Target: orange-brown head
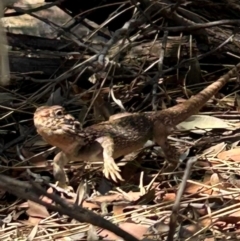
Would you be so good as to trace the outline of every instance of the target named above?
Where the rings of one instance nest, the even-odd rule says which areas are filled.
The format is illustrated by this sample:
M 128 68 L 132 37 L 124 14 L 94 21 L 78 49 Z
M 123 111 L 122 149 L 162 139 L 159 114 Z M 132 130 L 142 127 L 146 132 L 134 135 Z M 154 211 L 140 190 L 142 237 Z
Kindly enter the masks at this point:
M 76 146 L 84 145 L 84 139 L 85 135 L 82 129 L 80 122 L 75 119 L 74 117 L 69 114 L 67 114 L 64 108 L 60 106 L 42 106 L 37 108 L 34 114 L 34 124 L 37 129 L 37 132 L 42 136 L 45 141 L 51 145 L 59 148 L 66 153 L 70 153 L 74 150 Z

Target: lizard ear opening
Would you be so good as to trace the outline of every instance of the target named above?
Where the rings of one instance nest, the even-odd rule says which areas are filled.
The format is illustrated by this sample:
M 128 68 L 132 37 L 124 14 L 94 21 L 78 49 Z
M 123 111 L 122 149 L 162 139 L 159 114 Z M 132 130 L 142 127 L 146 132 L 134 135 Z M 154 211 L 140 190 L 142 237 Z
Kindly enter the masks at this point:
M 76 121 L 74 121 L 74 129 L 77 130 L 82 130 L 82 127 L 80 122 Z

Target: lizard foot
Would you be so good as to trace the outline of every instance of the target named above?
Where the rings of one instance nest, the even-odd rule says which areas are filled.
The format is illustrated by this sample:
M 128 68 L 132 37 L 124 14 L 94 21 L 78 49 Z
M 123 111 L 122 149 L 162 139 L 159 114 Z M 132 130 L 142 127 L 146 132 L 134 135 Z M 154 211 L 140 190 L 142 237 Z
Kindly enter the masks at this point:
M 65 184 L 57 182 L 54 186 L 57 188 L 63 189 L 66 193 L 73 193 L 74 191 L 72 187 L 67 185 L 65 182 Z
M 104 160 L 104 166 L 103 173 L 108 180 L 110 176 L 116 183 L 117 181 L 118 180 L 124 181 L 124 180 L 121 176 L 119 172 L 120 172 L 120 170 L 118 166 L 116 164 L 113 158 L 112 157 L 108 157 L 108 158 Z

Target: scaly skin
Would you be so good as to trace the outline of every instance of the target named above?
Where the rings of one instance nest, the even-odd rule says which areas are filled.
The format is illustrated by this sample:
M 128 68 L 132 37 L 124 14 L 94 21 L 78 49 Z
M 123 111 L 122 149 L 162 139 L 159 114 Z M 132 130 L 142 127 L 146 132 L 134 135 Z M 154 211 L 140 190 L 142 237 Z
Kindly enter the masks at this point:
M 113 118 L 108 121 L 93 125 L 83 129 L 81 128 L 81 124 L 72 116 L 66 113 L 63 107 L 59 106 L 43 106 L 38 108 L 34 114 L 34 123 L 38 132 L 48 143 L 63 150 L 54 157 L 54 175 L 60 186 L 65 187 L 67 183 L 67 178 L 63 169 L 67 162 L 85 161 L 89 162 L 98 161 L 104 162 L 103 174 L 108 178 L 111 177 L 113 180 L 122 179 L 118 167 L 115 163 L 114 159 L 134 152 L 142 148 L 146 141 L 151 140 L 155 141 L 162 149 L 167 159 L 171 163 L 177 163 L 179 159 L 179 154 L 176 148 L 170 145 L 167 140 L 167 136 L 172 133 L 176 125 L 188 118 L 193 114 L 198 112 L 201 107 L 228 82 L 230 78 L 235 77 L 240 69 L 240 62 L 238 65 L 202 91 L 188 100 L 180 104 L 165 110 L 155 112 L 151 112 L 128 114 Z

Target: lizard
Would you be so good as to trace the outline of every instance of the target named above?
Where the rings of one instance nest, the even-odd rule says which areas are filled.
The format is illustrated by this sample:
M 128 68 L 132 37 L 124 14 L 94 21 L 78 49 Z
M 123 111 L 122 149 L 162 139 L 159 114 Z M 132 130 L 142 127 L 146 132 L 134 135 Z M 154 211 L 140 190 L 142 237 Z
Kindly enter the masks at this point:
M 167 138 L 175 129 L 177 125 L 192 115 L 197 113 L 211 97 L 215 95 L 232 77 L 236 76 L 240 70 L 240 62 L 236 66 L 200 92 L 186 101 L 164 110 L 136 113 L 128 113 L 116 118 L 110 118 L 110 120 L 82 128 L 81 123 L 71 115 L 67 113 L 63 107 L 59 106 L 42 106 L 37 108 L 34 114 L 34 124 L 38 132 L 48 144 L 58 147 L 61 151 L 55 156 L 53 163 L 53 174 L 59 185 L 64 188 L 67 187 L 68 180 L 63 167 L 69 162 L 84 161 L 90 162 L 95 161 L 103 162 L 103 172 L 106 178 L 111 178 L 115 181 L 119 180 L 123 180 L 120 174 L 120 170 L 114 160 L 119 157 L 124 156 L 141 149 L 148 140 L 152 140 L 161 147 L 169 163 L 176 166 L 179 161 L 180 152 L 168 142 Z

